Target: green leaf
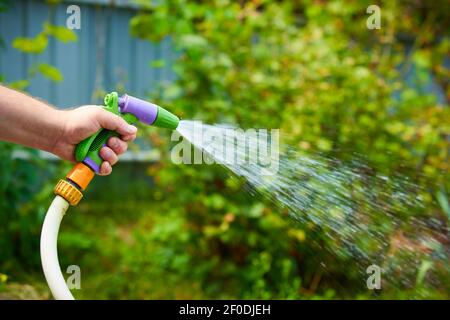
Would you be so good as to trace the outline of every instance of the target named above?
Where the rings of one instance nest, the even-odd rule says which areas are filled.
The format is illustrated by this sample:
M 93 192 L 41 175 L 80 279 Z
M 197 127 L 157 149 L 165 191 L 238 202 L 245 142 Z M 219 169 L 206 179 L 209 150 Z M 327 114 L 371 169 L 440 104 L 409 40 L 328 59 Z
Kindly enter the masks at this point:
M 188 49 L 199 49 L 206 48 L 208 44 L 207 40 L 203 37 L 197 35 L 191 34 L 187 34 L 189 35 L 185 35 L 180 38 L 180 45 L 185 48 Z
M 55 82 L 59 82 L 63 80 L 63 77 L 60 71 L 55 67 L 51 65 L 44 63 L 38 65 L 37 69 L 42 75 Z
M 69 29 L 64 26 L 60 26 L 52 25 L 48 23 L 44 23 L 44 32 L 49 35 L 54 37 L 60 41 L 64 42 L 65 43 L 69 42 L 73 42 L 77 40 L 77 36 L 75 32 L 74 31 Z
M 154 60 L 150 62 L 150 67 L 155 68 L 163 68 L 165 65 L 165 61 L 161 59 L 157 60 Z
M 17 90 L 23 90 L 27 88 L 30 84 L 31 83 L 27 80 L 20 80 L 13 82 L 9 83 L 9 87 L 10 87 Z
M 447 215 L 450 220 L 450 207 L 448 199 L 444 191 L 443 190 L 439 190 L 436 195 L 438 202 L 442 209 Z
M 421 264 L 419 268 L 419 269 L 416 281 L 416 285 L 418 285 L 422 284 L 428 270 L 432 267 L 433 263 L 433 262 L 427 260 L 423 260 Z
M 13 47 L 18 50 L 27 53 L 39 54 L 43 52 L 47 47 L 48 43 L 48 39 L 46 35 L 43 33 L 39 33 L 35 38 L 19 37 L 14 40 L 12 44 Z
M 248 213 L 248 216 L 254 218 L 260 217 L 262 214 L 264 209 L 264 205 L 261 203 L 255 203 L 250 209 Z
M 6 274 L 0 273 L 0 283 L 6 283 L 8 279 L 8 276 Z
M 142 39 L 147 39 L 153 41 L 161 41 L 164 37 L 168 35 L 171 29 L 171 24 L 169 19 L 163 15 L 158 13 L 156 14 L 140 14 L 134 17 L 130 21 L 129 30 L 132 35 Z

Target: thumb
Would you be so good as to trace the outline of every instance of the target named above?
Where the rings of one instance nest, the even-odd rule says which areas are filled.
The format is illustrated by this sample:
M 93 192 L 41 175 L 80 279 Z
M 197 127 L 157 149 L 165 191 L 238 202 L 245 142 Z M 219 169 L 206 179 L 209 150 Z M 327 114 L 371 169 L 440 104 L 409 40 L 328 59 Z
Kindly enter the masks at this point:
M 96 118 L 98 122 L 101 127 L 106 129 L 118 132 L 120 135 L 125 136 L 134 134 L 137 132 L 137 128 L 135 126 L 128 124 L 125 120 L 118 116 L 112 113 L 105 110 L 100 110 L 97 114 Z

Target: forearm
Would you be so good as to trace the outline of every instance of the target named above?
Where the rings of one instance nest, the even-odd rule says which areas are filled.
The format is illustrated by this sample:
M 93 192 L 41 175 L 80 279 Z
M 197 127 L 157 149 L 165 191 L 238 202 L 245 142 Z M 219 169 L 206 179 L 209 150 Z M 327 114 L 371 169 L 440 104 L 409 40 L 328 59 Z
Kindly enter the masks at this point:
M 45 103 L 19 92 L 7 88 L 0 85 L 0 140 L 21 144 L 30 147 L 48 151 L 52 151 L 55 144 L 63 129 L 62 116 L 62 112 L 57 110 Z

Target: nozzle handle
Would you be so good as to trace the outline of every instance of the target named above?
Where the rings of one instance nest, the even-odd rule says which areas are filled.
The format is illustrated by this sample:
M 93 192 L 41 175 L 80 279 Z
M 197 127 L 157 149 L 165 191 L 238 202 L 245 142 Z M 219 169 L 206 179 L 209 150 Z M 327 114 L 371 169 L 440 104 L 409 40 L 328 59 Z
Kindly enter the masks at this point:
M 99 173 L 101 164 L 103 161 L 99 154 L 100 149 L 105 146 L 108 139 L 113 136 L 118 136 L 117 132 L 105 129 L 100 129 L 99 131 L 84 140 L 77 145 L 75 149 L 75 158 L 77 162 L 82 162 L 90 167 L 95 173 Z M 104 101 L 105 104 L 104 109 L 117 115 L 123 118 L 127 123 L 132 124 L 138 121 L 137 117 L 130 113 L 125 113 L 123 114 L 119 112 L 118 101 L 118 95 L 115 91 L 106 95 Z

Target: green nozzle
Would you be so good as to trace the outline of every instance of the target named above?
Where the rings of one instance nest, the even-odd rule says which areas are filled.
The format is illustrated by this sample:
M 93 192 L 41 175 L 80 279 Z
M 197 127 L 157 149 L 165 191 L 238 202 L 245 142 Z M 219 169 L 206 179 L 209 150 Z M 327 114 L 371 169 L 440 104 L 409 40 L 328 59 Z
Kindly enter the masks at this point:
M 179 118 L 165 109 L 154 104 L 125 94 L 119 98 L 117 92 L 112 92 L 105 97 L 105 109 L 122 117 L 127 123 L 133 123 L 140 122 L 149 125 L 175 130 L 178 126 L 179 122 Z M 78 144 L 75 150 L 75 157 L 78 162 L 83 162 L 89 166 L 94 172 L 99 173 L 101 165 L 103 161 L 99 154 L 99 150 L 104 146 L 110 137 L 119 135 L 117 133 L 106 129 L 102 129 L 95 133 Z
M 174 130 L 178 127 L 179 122 L 179 118 L 175 115 L 163 108 L 159 106 L 158 105 L 158 110 L 156 119 L 155 121 L 152 125 L 163 128 L 166 128 Z

